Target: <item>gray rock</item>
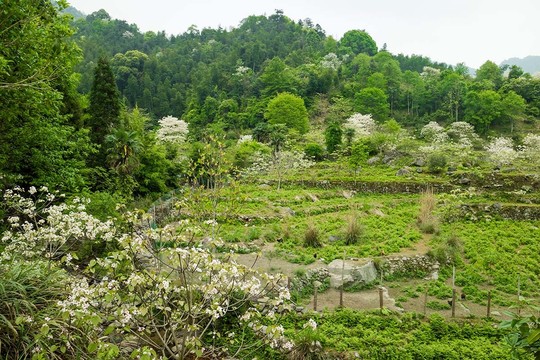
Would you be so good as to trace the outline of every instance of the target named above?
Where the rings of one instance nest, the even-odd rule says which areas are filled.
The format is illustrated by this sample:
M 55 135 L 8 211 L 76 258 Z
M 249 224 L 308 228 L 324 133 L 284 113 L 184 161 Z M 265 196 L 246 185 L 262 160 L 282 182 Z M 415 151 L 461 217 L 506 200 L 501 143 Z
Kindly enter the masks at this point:
M 401 169 L 400 169 L 396 172 L 396 176 L 403 176 L 410 175 L 411 173 L 410 169 L 406 167 L 405 167 Z
M 281 208 L 280 209 L 280 213 L 284 216 L 295 216 L 295 211 L 288 207 L 283 207 Z
M 271 189 L 271 186 L 268 184 L 260 184 L 259 187 L 261 189 Z
M 494 203 L 492 206 L 493 209 L 497 211 L 500 211 L 502 208 L 502 204 L 497 202 L 498 203 Z
M 380 157 L 376 156 L 372 157 L 367 160 L 367 164 L 369 165 L 373 165 L 379 162 L 380 161 Z
M 394 160 L 396 158 L 392 155 L 385 155 L 382 161 L 385 164 L 387 164 Z
M 350 191 L 344 190 L 342 193 L 343 197 L 347 199 L 349 199 L 353 197 L 356 192 L 354 191 Z
M 340 240 L 340 237 L 335 235 L 330 235 L 332 236 L 329 236 L 328 240 L 331 244 L 332 243 L 336 242 Z
M 425 166 L 425 161 L 422 159 L 418 159 L 414 160 L 411 164 L 411 166 L 421 167 Z
M 416 171 L 418 173 L 423 173 L 423 169 L 421 168 L 417 168 Z
M 385 217 L 387 215 L 385 214 L 379 209 L 375 208 L 376 209 L 372 209 L 370 212 L 374 215 L 381 217 Z
M 366 263 L 362 265 L 352 264 L 346 261 L 344 263 L 342 259 L 337 259 L 328 264 L 328 270 L 330 274 L 330 285 L 335 288 L 338 288 L 344 284 L 351 284 L 355 283 L 366 284 L 370 283 L 377 279 L 377 271 L 373 262 L 370 260 Z
M 470 179 L 466 177 L 463 177 L 458 180 L 458 183 L 462 185 L 466 185 L 470 184 L 471 180 Z

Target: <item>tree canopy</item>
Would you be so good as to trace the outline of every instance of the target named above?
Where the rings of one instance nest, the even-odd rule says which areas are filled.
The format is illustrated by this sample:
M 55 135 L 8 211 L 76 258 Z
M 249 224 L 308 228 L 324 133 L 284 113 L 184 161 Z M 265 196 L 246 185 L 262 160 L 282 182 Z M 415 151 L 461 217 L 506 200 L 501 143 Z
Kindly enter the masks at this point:
M 289 93 L 281 93 L 269 101 L 265 114 L 265 117 L 270 124 L 284 124 L 290 129 L 294 129 L 303 134 L 309 130 L 309 123 L 308 114 L 302 98 Z

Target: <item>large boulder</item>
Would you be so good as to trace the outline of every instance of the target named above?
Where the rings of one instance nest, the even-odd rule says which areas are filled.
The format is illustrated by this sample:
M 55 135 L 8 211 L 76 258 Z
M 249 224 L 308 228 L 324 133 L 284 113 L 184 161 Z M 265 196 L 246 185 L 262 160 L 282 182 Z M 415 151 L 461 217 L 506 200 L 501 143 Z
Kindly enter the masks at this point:
M 339 288 L 342 284 L 346 285 L 359 284 L 368 284 L 377 279 L 377 271 L 373 262 L 370 260 L 364 263 L 360 263 L 351 261 L 344 261 L 340 259 L 337 259 L 328 264 L 328 270 L 330 274 L 330 287 Z

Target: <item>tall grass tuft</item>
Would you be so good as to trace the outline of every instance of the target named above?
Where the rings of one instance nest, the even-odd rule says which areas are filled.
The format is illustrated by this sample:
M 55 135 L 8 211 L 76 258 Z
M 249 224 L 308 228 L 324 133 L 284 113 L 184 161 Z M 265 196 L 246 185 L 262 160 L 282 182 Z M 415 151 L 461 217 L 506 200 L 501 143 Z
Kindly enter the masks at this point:
M 356 213 L 352 213 L 348 218 L 347 227 L 345 237 L 345 245 L 353 245 L 357 243 L 364 233 L 364 227 L 359 221 L 358 217 Z
M 37 261 L 32 263 L 21 261 L 15 261 L 0 265 L 0 352 L 2 359 L 20 359 L 29 357 L 36 348 L 45 349 L 55 345 L 59 349 L 59 344 L 55 344 L 56 341 L 60 342 L 57 335 L 63 330 L 70 331 L 69 326 L 61 320 L 55 303 L 65 297 L 66 282 L 67 276 L 64 271 L 56 268 L 50 268 L 48 263 Z M 52 337 L 42 336 L 44 332 L 44 325 Z M 62 355 L 54 358 L 64 358 Z
M 317 228 L 316 228 L 312 222 L 308 222 L 306 230 L 304 236 L 304 246 L 307 247 L 312 247 L 317 248 L 322 246 L 322 244 L 319 237 L 319 233 Z
M 434 212 L 436 205 L 436 197 L 433 192 L 433 187 L 429 187 L 421 193 L 420 200 L 420 212 L 418 218 L 418 225 L 420 229 L 423 233 L 429 234 L 433 234 L 438 232 L 439 228 L 439 221 L 437 217 Z

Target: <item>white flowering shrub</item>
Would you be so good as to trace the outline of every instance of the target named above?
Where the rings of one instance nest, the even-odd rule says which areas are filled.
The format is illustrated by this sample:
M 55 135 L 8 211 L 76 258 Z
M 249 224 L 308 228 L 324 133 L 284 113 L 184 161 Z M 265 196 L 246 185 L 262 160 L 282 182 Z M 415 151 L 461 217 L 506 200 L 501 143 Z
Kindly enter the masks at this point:
M 275 277 L 260 274 L 231 260 L 223 261 L 206 249 L 172 247 L 153 252 L 147 247 L 148 243 L 159 238 L 162 234 L 149 230 L 145 235 L 133 234 L 119 239 L 120 249 L 107 257 L 91 262 L 87 271 L 91 274 L 101 275 L 99 281 L 91 283 L 84 277 L 74 283 L 68 298 L 59 303 L 62 309 L 73 323 L 92 332 L 97 344 L 114 344 L 117 338 L 130 339 L 135 350 L 151 349 L 157 354 L 166 358 L 208 357 L 213 358 L 227 357 L 245 345 L 242 341 L 251 331 L 275 348 L 291 348 L 292 344 L 283 337 L 283 328 L 260 320 L 271 319 L 287 309 L 288 291 Z M 152 254 L 157 261 L 157 266 L 148 267 L 143 265 L 138 258 L 141 253 Z M 219 339 L 228 339 L 223 345 Z M 228 326 L 219 326 L 224 322 Z
M 447 131 L 447 133 L 451 141 L 455 143 L 460 147 L 465 149 L 469 149 L 473 147 L 476 142 L 477 144 L 480 140 L 479 136 L 476 133 L 473 126 L 469 123 L 460 121 L 451 123 Z
M 527 134 L 523 140 L 523 145 L 521 149 L 521 154 L 520 154 L 523 158 L 527 160 L 536 161 L 540 160 L 540 135 L 536 134 Z
M 164 142 L 177 143 L 181 143 L 185 141 L 188 134 L 188 125 L 185 121 L 172 116 L 167 116 L 159 120 L 159 128 L 157 132 L 157 136 L 160 141 Z
M 431 121 L 422 128 L 420 133 L 421 137 L 430 142 L 440 143 L 444 143 L 448 140 L 448 136 L 445 132 L 444 128 L 434 121 Z
M 497 137 L 492 140 L 486 147 L 486 151 L 491 161 L 498 164 L 505 165 L 512 163 L 517 157 L 518 153 L 513 147 L 513 143 L 511 139 L 503 137 Z
M 297 170 L 310 168 L 316 163 L 305 156 L 305 153 L 295 150 L 290 151 L 286 150 L 284 151 L 279 151 L 274 155 L 266 153 L 258 153 L 253 162 L 253 165 L 243 171 L 243 175 L 248 176 L 255 176 L 261 174 L 265 174 L 279 172 L 286 172 L 290 170 Z
M 348 128 L 353 129 L 355 134 L 354 138 L 356 139 L 360 137 L 371 136 L 377 129 L 377 125 L 371 114 L 365 114 L 355 113 L 346 120 L 344 124 L 344 128 Z
M 104 255 L 83 263 L 84 269 L 72 268 L 73 274 L 66 283 L 67 289 L 56 303 L 56 317 L 45 320 L 38 330 L 45 336 L 43 343 L 33 349 L 36 358 L 63 358 L 60 354 L 69 350 L 83 338 L 86 345 L 77 348 L 77 358 L 140 358 L 151 359 L 164 358 L 184 359 L 197 357 L 218 358 L 236 357 L 247 347 L 257 347 L 266 344 L 281 351 L 290 351 L 294 345 L 283 336 L 283 328 L 277 324 L 276 317 L 289 309 L 289 293 L 281 278 L 259 273 L 230 259 L 230 254 L 224 260 L 207 248 L 186 246 L 198 230 L 189 228 L 187 220 L 158 230 L 143 226 L 145 219 L 129 213 L 122 222 L 129 232 L 125 233 L 114 229 L 112 222 L 96 220 L 85 212 L 85 201 L 75 200 L 72 205 L 55 204 L 56 197 L 48 193 L 39 197 L 36 189 L 30 188 L 30 197 L 21 189 L 6 191 L 4 198 L 9 210 L 21 214 L 9 216 L 10 229 L 3 234 L 2 241 L 6 246 L 0 257 L 0 269 L 22 259 L 29 262 L 45 257 L 53 270 L 70 263 L 70 250 L 77 247 L 77 243 L 98 240 L 112 245 Z M 215 227 L 215 220 L 209 219 L 208 226 Z M 34 321 L 22 317 L 18 323 Z M 54 327 L 55 335 L 49 332 Z
M 8 218 L 9 228 L 1 237 L 1 242 L 5 246 L 4 250 L 0 255 L 0 260 L 5 261 L 10 260 L 15 255 L 26 259 L 39 258 L 62 260 L 68 264 L 86 244 L 111 241 L 115 235 L 115 230 L 111 221 L 102 222 L 86 212 L 86 201 L 78 198 L 73 199 L 71 204 L 62 203 L 54 204 L 57 199 L 56 195 L 48 192 L 47 188 L 42 187 L 39 192 L 32 186 L 27 193 L 20 188 L 5 191 L 3 197 L 4 204 L 7 208 L 10 215 Z

